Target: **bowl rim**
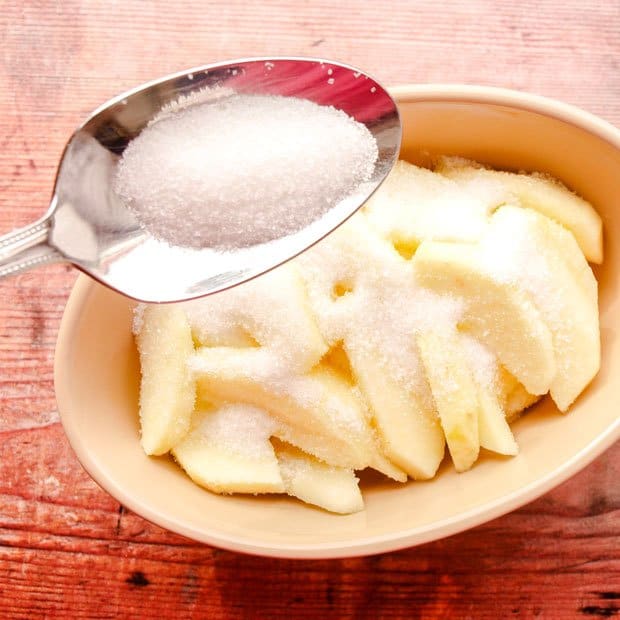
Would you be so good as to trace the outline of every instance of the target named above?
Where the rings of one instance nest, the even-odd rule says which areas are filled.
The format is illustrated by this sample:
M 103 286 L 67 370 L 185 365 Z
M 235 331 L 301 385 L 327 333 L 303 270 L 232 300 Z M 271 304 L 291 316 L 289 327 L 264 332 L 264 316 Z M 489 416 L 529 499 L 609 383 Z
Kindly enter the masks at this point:
M 80 463 L 98 485 L 125 506 L 143 518 L 168 530 L 200 542 L 233 551 L 268 557 L 296 559 L 330 559 L 377 554 L 412 547 L 456 534 L 506 514 L 536 499 L 583 469 L 620 438 L 620 418 L 616 419 L 608 428 L 556 469 L 521 488 L 462 513 L 422 526 L 349 542 L 336 542 L 307 544 L 267 543 L 221 533 L 215 530 L 199 530 L 173 517 L 167 516 L 134 498 L 115 481 L 107 476 L 82 442 L 75 426 L 68 423 L 63 411 L 69 409 L 71 400 L 70 379 L 66 371 L 72 348 L 70 334 L 73 325 L 97 283 L 84 274 L 80 274 L 68 298 L 58 333 L 54 362 L 54 381 L 58 408 L 63 429 Z M 388 90 L 398 103 L 420 101 L 479 103 L 508 106 L 544 115 L 569 123 L 601 138 L 620 150 L 620 130 L 606 121 L 577 107 L 542 96 L 504 88 L 453 84 L 399 85 Z
M 387 89 L 397 103 L 422 101 L 429 102 L 445 102 L 480 103 L 511 107 L 533 112 L 571 124 L 597 136 L 620 150 L 620 129 L 609 122 L 577 106 L 537 94 L 501 87 L 446 83 L 434 83 L 415 85 L 398 85 Z

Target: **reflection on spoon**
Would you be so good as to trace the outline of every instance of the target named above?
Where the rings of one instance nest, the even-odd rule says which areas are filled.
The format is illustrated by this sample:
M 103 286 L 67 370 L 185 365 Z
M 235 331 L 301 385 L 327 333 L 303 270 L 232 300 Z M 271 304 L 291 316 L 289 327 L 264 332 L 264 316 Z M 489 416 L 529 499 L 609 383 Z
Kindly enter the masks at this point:
M 206 295 L 228 288 L 260 274 L 295 256 L 330 232 L 358 209 L 381 183 L 395 162 L 399 152 L 401 129 L 397 108 L 389 94 L 374 80 L 357 69 L 342 64 L 316 59 L 290 58 L 259 58 L 203 66 L 148 83 L 112 99 L 97 110 L 76 132 L 69 142 L 59 168 L 54 194 L 47 214 L 35 224 L 0 238 L 0 278 L 49 261 L 68 261 L 98 280 L 124 294 L 148 302 L 177 301 Z M 265 243 L 223 252 L 211 249 L 185 250 L 160 242 L 141 228 L 136 217 L 113 190 L 118 158 L 128 146 L 162 110 L 206 87 L 231 89 L 244 95 L 297 97 L 322 105 L 331 105 L 364 125 L 376 141 L 378 157 L 370 178 L 361 182 L 308 226 Z

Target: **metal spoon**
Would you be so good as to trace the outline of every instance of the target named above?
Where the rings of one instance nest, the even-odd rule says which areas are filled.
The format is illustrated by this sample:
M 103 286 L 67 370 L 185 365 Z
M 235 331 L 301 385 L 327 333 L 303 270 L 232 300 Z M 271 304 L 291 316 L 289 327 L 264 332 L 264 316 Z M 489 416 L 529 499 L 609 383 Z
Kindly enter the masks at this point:
M 330 61 L 304 58 L 255 58 L 203 66 L 152 81 L 120 95 L 102 105 L 81 125 L 69 140 L 60 163 L 50 207 L 43 217 L 31 225 L 0 237 L 0 278 L 46 263 L 67 261 L 104 284 L 132 298 L 148 302 L 167 302 L 184 300 L 218 292 L 261 274 L 295 256 L 335 229 L 361 206 L 382 182 L 398 157 L 401 135 L 400 120 L 396 104 L 380 84 L 356 68 Z M 209 249 L 189 249 L 170 246 L 155 239 L 145 231 L 112 190 L 117 161 L 127 145 L 165 105 L 195 91 L 214 86 L 227 86 L 239 93 L 295 96 L 340 109 L 367 126 L 378 143 L 379 155 L 372 178 L 331 209 L 326 216 L 308 228 L 265 245 L 222 253 Z

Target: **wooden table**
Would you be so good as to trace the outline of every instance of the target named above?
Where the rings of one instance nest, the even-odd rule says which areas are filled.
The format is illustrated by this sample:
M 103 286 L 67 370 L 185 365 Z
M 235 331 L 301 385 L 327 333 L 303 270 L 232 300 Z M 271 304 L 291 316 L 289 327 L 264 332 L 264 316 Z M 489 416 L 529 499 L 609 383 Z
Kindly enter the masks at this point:
M 197 544 L 152 525 L 130 513 L 95 485 L 80 467 L 63 434 L 54 399 L 52 364 L 55 340 L 64 304 L 76 275 L 70 267 L 52 266 L 0 282 L 0 617 L 111 618 L 115 617 L 248 618 L 570 618 L 620 615 L 620 445 L 616 445 L 575 478 L 523 509 L 460 535 L 410 550 L 373 557 L 335 561 L 289 561 L 247 557 Z M 126 88 L 156 76 L 201 63 L 249 55 L 318 55 L 358 64 L 388 84 L 411 82 L 462 82 L 499 85 L 532 91 L 574 103 L 620 126 L 620 2 L 469 0 L 355 2 L 351 0 L 267 0 L 257 3 L 234 0 L 187 3 L 145 1 L 3 0 L 0 13 L 0 232 L 27 223 L 46 209 L 61 149 L 73 128 L 97 104 Z

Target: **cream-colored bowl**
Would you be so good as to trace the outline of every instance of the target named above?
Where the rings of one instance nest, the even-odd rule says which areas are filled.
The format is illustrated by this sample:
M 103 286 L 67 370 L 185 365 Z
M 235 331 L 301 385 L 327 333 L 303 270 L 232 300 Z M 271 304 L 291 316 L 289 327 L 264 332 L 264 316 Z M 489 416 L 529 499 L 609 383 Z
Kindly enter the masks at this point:
M 604 265 L 595 269 L 599 280 L 603 354 L 601 372 L 567 415 L 560 415 L 546 399 L 513 426 L 522 452 L 515 458 L 484 457 L 471 471 L 460 475 L 445 463 L 434 481 L 402 485 L 371 479 L 363 487 L 367 509 L 351 516 L 335 516 L 284 497 L 217 496 L 196 486 L 168 457 L 148 458 L 139 445 L 137 405 L 139 368 L 131 332 L 131 302 L 82 275 L 71 294 L 61 325 L 56 352 L 55 378 L 58 403 L 67 437 L 84 467 L 103 488 L 134 512 L 155 523 L 199 541 L 234 550 L 264 555 L 303 558 L 323 558 L 377 553 L 419 544 L 464 530 L 498 516 L 536 498 L 585 466 L 620 437 L 620 343 L 617 336 L 620 317 L 620 130 L 572 106 L 522 93 L 482 87 L 429 85 L 394 87 L 404 123 L 403 158 L 424 163 L 428 153 L 458 154 L 503 168 L 549 171 L 593 203 L 603 216 L 606 240 Z

